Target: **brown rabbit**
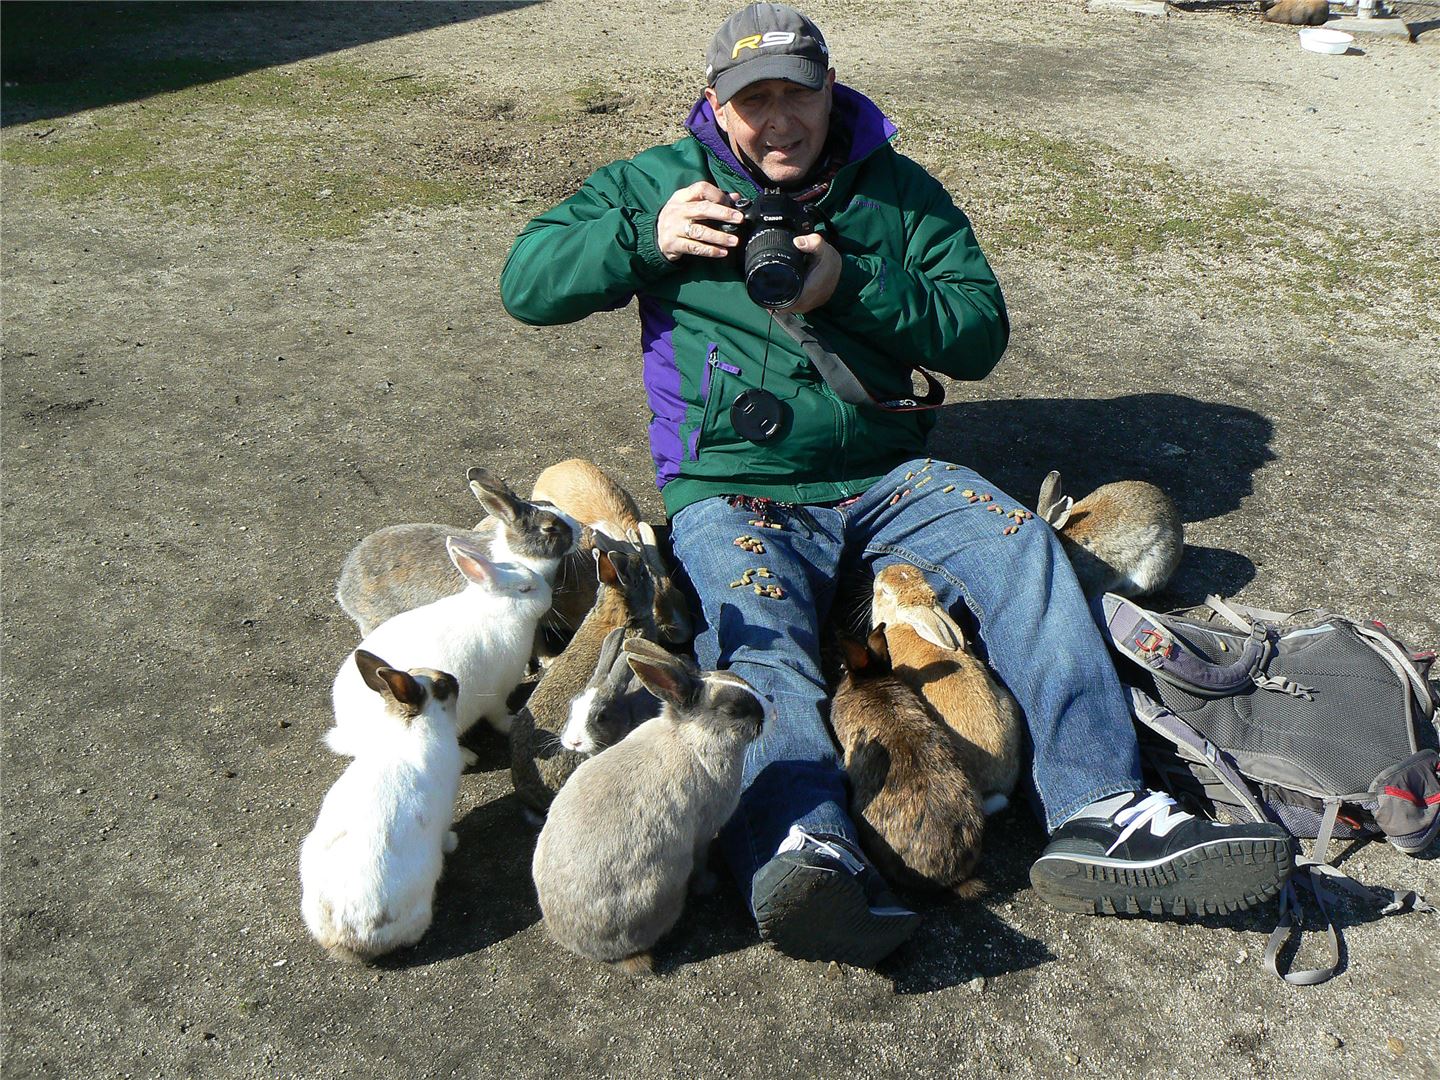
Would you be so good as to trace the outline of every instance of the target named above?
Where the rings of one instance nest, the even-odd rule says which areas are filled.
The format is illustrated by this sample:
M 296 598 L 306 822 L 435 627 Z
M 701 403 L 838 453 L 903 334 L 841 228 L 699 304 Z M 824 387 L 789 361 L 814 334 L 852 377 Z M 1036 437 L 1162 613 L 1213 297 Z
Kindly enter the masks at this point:
M 1036 513 L 1057 531 L 1087 599 L 1109 591 L 1131 597 L 1159 590 L 1169 581 L 1180 561 L 1184 546 L 1184 528 L 1176 505 L 1164 491 L 1149 482 L 1130 480 L 1103 485 L 1078 502 L 1062 494 L 1060 474 L 1052 470 L 1042 483 Z
M 654 582 L 655 621 L 662 640 L 675 644 L 686 642 L 692 635 L 693 629 L 687 602 L 673 580 L 671 571 L 662 555 L 654 529 L 642 519 L 633 497 L 600 468 L 585 459 L 571 458 L 548 467 L 538 477 L 532 490 L 532 501 L 548 504 L 577 521 L 608 537 L 617 545 L 630 545 L 639 552 Z
M 1324 24 L 1328 20 L 1330 12 L 1328 0 L 1259 0 L 1263 21 L 1282 24 L 1315 26 Z
M 1019 777 L 1022 715 L 1014 698 L 993 676 L 986 663 L 968 648 L 963 631 L 943 607 L 922 572 L 912 565 L 897 562 L 882 569 L 875 578 L 872 608 L 872 621 L 885 624 L 885 636 L 895 674 L 908 683 L 959 738 L 970 778 L 983 799 L 987 815 L 1005 807 Z
M 640 636 L 652 640 L 657 637 L 653 611 L 653 581 L 636 554 L 616 551 L 595 554 L 599 584 L 596 603 L 562 653 L 551 662 L 523 708 L 517 712 L 509 731 L 512 759 L 512 779 L 517 795 L 530 810 L 544 815 L 556 793 L 587 755 L 565 748 L 560 737 L 570 719 L 572 701 L 583 693 L 597 667 L 608 633 L 620 627 L 628 637 Z
M 887 878 L 897 885 L 949 890 L 967 898 L 980 894 L 984 886 L 972 876 L 980 854 L 985 820 L 979 794 L 967 772 L 964 754 L 957 738 L 910 685 L 893 672 L 883 623 L 863 643 L 842 636 L 846 670 L 832 701 L 831 722 L 844 754 L 844 765 L 852 787 L 852 807 L 862 848 Z

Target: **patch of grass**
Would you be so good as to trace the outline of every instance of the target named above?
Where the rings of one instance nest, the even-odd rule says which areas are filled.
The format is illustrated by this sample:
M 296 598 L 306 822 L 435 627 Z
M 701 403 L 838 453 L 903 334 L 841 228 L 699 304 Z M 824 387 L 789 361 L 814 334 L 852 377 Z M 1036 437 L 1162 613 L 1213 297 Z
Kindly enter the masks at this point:
M 1308 323 L 1350 325 L 1404 338 L 1440 334 L 1440 261 L 1423 235 L 1398 228 L 1377 229 L 1353 225 L 1340 236 L 1252 191 L 1240 191 L 1185 174 L 1167 164 L 1142 160 L 1099 144 L 1014 130 L 960 127 L 947 118 L 916 110 L 901 118 L 906 150 L 943 178 L 975 222 L 987 252 L 998 258 L 1040 258 L 1060 264 L 1090 261 L 1204 305 L 1253 312 L 1263 309 L 1292 315 Z
M 279 231 L 305 236 L 342 236 L 360 231 L 375 213 L 396 206 L 452 205 L 474 198 L 484 186 L 462 177 L 428 175 L 396 146 L 411 149 L 414 138 L 404 129 L 415 112 L 444 113 L 437 101 L 455 90 L 449 82 L 404 74 L 388 74 L 357 65 L 327 63 L 244 72 L 55 120 L 44 119 L 6 129 L 0 144 L 0 160 L 23 168 L 31 191 L 66 205 L 120 199 L 141 210 L 148 207 L 268 221 Z

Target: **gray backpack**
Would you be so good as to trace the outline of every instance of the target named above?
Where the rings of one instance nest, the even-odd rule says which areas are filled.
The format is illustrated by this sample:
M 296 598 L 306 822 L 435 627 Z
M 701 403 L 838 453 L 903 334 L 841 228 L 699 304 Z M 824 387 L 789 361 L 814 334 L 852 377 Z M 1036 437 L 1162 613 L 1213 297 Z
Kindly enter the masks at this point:
M 1385 904 L 1384 914 L 1407 910 L 1436 911 L 1419 896 L 1366 888 L 1330 866 L 1325 856 L 1330 839 L 1382 836 L 1402 851 L 1418 855 L 1440 834 L 1440 738 L 1435 723 L 1437 696 L 1426 675 L 1435 653 L 1413 653 L 1377 622 L 1362 623 L 1323 613 L 1300 625 L 1281 613 L 1241 607 L 1209 596 L 1206 606 L 1224 622 L 1209 622 L 1153 613 L 1122 597 L 1107 593 L 1099 601 L 1111 646 L 1132 663 L 1120 665 L 1140 724 L 1142 758 L 1167 791 L 1218 819 L 1277 821 L 1296 838 L 1315 839 L 1310 858 L 1301 857 L 1280 900 L 1280 921 L 1265 952 L 1266 968 L 1279 976 L 1279 949 L 1297 932 L 1298 886 L 1313 893 L 1330 938 L 1331 964 L 1318 969 L 1282 974 L 1291 983 L 1310 984 L 1326 981 L 1340 965 L 1341 945 L 1322 882 Z

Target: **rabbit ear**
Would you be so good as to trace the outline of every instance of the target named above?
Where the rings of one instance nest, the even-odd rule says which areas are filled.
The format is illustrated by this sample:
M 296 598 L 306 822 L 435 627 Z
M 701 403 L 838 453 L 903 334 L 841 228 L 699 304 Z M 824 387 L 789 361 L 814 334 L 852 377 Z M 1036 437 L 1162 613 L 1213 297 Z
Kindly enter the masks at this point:
M 608 633 L 602 642 L 595 670 L 597 675 L 604 673 L 607 680 L 613 676 L 613 672 L 619 660 L 625 637 L 625 627 L 621 626 L 613 629 Z
M 678 659 L 668 655 L 665 660 L 652 659 L 627 650 L 626 657 L 631 668 L 647 689 L 662 701 L 678 706 L 683 706 L 693 700 L 700 685 Z
M 654 529 L 648 522 L 640 521 L 635 528 L 645 551 L 658 550 L 658 541 Z
M 644 564 L 640 556 L 633 553 L 618 552 L 612 553 L 611 557 L 620 586 L 629 594 L 633 592 L 645 579 L 645 569 Z
M 478 467 L 472 467 L 467 472 L 470 489 L 487 513 L 503 521 L 513 524 L 519 517 L 524 505 L 503 480 L 488 470 Z
M 926 606 L 907 606 L 902 609 L 904 619 L 922 639 L 942 649 L 957 651 L 963 648 L 965 639 L 960 627 L 949 614 L 938 608 Z
M 387 665 L 376 655 L 365 650 L 357 649 L 355 653 L 356 662 L 365 684 L 383 697 L 400 705 L 407 715 L 414 715 L 423 709 L 426 698 L 425 688 L 407 672 Z
M 357 648 L 354 653 L 355 661 L 365 685 L 378 693 L 386 693 L 387 685 L 376 673 L 378 669 L 388 666 L 385 661 L 376 655 L 366 650 Z
M 844 635 L 838 638 L 843 654 L 846 669 L 854 674 L 871 672 L 882 657 L 888 661 L 887 646 L 884 637 L 884 624 L 879 624 L 865 642 Z
M 604 584 L 614 588 L 621 588 L 620 577 L 616 567 L 615 555 L 607 550 L 603 552 L 597 547 L 595 551 L 596 566 L 598 580 Z
M 496 568 L 482 551 L 457 537 L 447 536 L 446 545 L 451 561 L 467 580 L 480 585 L 485 585 L 491 582 L 496 574 Z
M 888 670 L 891 666 L 891 659 L 888 644 L 888 640 L 885 635 L 886 624 L 882 622 L 873 629 L 866 642 L 867 656 L 867 663 L 873 665 L 877 664 Z
M 1074 501 L 1072 497 L 1061 495 L 1061 480 L 1059 472 L 1051 470 L 1042 482 L 1037 505 L 1037 514 L 1055 529 L 1059 530 L 1068 521 Z

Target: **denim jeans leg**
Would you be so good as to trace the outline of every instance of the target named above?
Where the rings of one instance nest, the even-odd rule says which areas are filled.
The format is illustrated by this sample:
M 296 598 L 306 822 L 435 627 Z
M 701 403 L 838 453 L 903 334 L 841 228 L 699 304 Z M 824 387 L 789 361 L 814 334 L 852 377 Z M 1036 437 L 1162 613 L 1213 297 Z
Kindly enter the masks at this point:
M 754 525 L 757 512 L 715 497 L 682 509 L 672 520 L 672 546 L 700 598 L 702 627 L 695 640 L 696 657 L 703 669 L 727 669 L 741 676 L 775 704 L 775 718 L 746 753 L 741 804 L 720 837 L 721 848 L 748 901 L 752 876 L 772 857 L 794 823 L 812 832 L 857 839 L 848 812 L 848 793 L 838 750 L 828 728 L 828 694 L 819 659 L 819 632 L 833 600 L 835 574 L 841 555 L 840 515 L 833 510 L 809 509 L 801 515 L 775 506 L 766 517 L 780 529 Z M 735 544 L 748 536 L 765 549 L 760 554 Z M 759 593 L 755 586 L 779 588 L 780 598 Z
M 1023 506 L 969 469 L 937 461 L 913 461 L 897 469 L 846 511 L 855 542 L 864 546 L 864 559 L 874 569 L 902 560 L 922 568 L 941 602 L 952 612 L 962 600 L 973 614 L 993 666 L 1023 709 L 1033 749 L 1032 779 L 1046 829 L 1053 832 L 1065 819 L 1099 797 L 1142 788 L 1138 750 L 1127 699 L 1091 613 L 1056 535 L 1042 519 L 1009 516 Z

